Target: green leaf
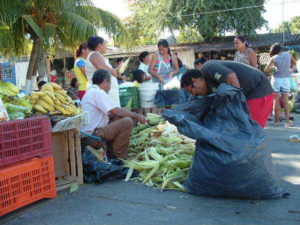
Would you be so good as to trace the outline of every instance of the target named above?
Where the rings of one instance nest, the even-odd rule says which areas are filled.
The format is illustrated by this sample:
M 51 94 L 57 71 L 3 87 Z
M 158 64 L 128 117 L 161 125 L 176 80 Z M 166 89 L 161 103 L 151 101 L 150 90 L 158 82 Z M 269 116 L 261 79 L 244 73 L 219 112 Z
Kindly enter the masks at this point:
M 78 183 L 73 183 L 70 187 L 69 193 L 72 193 L 78 190 L 79 188 L 79 187 Z
M 37 36 L 42 40 L 45 41 L 45 37 L 42 30 L 36 22 L 33 16 L 29 15 L 23 15 L 22 17 L 29 25 L 34 31 Z

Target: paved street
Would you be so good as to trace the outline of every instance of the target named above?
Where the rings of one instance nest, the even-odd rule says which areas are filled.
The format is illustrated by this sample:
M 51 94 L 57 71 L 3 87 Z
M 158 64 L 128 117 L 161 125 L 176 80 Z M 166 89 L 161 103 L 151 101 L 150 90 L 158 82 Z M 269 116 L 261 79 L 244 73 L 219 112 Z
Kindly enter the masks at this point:
M 290 135 L 296 134 L 300 135 L 300 119 L 299 114 L 295 120 L 296 128 L 284 128 L 283 124 L 278 127 L 267 127 L 266 132 L 269 134 L 270 140 L 268 147 L 272 152 L 275 168 L 281 180 L 282 187 L 292 195 L 288 199 L 256 201 L 246 200 L 212 198 L 195 196 L 175 191 L 169 191 L 161 192 L 153 188 L 144 186 L 133 182 L 126 182 L 120 181 L 110 182 L 100 185 L 82 185 L 79 190 L 71 194 L 67 192 L 60 192 L 56 199 L 48 200 L 44 200 L 3 217 L 0 223 L 11 225 L 39 225 L 41 224 L 54 225 L 97 224 L 146 224 L 231 224 L 245 224 L 300 225 L 300 143 L 292 143 L 287 141 Z

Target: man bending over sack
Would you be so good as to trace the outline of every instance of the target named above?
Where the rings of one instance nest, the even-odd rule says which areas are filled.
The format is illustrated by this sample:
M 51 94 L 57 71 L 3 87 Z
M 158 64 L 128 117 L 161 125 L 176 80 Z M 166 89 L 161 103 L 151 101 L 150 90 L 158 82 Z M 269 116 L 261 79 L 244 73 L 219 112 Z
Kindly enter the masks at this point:
M 133 118 L 143 124 L 147 121 L 144 116 L 116 107 L 113 102 L 107 94 L 111 87 L 111 76 L 108 71 L 101 69 L 95 72 L 92 79 L 93 84 L 87 91 L 82 100 L 82 110 L 90 113 L 91 124 L 81 128 L 81 132 L 92 134 L 103 138 L 108 141 L 108 156 L 112 158 L 119 158 L 126 159 L 128 151 L 130 134 L 133 127 Z
M 265 127 L 266 123 L 271 112 L 272 112 L 274 96 L 273 90 L 270 83 L 265 75 L 259 70 L 244 64 L 231 61 L 212 60 L 205 62 L 198 67 L 199 69 L 188 70 L 183 76 L 181 80 L 181 87 L 183 88 L 195 96 L 204 96 L 213 93 L 221 83 L 226 83 L 236 87 L 241 88 L 247 100 L 247 102 L 252 119 L 259 123 L 261 127 Z

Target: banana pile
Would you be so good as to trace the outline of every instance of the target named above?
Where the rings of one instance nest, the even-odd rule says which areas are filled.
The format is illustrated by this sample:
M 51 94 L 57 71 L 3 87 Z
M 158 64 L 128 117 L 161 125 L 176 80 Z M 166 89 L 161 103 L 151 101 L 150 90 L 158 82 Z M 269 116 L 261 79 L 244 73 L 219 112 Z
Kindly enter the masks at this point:
M 75 105 L 73 101 L 59 85 L 55 83 L 46 83 L 39 92 L 34 92 L 31 94 L 30 101 L 35 111 L 41 113 L 41 114 L 54 113 L 58 111 L 64 115 L 69 116 L 73 115 L 77 115 L 79 114 L 79 110 Z
M 0 81 L 0 94 L 6 95 L 9 96 L 16 96 L 20 91 L 15 85 L 9 82 Z

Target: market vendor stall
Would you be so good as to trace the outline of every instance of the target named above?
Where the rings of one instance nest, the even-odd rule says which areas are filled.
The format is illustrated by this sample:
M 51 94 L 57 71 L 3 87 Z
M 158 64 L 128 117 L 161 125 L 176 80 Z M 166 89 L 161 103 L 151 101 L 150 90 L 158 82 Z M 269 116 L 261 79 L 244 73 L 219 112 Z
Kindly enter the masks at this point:
M 56 195 L 56 191 L 68 188 L 74 184 L 79 184 L 83 183 L 83 172 L 82 167 L 80 133 L 77 128 L 90 122 L 87 114 L 82 114 L 80 108 L 77 108 L 72 100 L 59 85 L 52 83 L 48 83 L 44 85 L 41 91 L 26 95 L 22 94 L 18 88 L 11 83 L 0 81 L 0 117 L 1 121 L 0 126 L 0 181 L 1 185 L 0 194 L 0 199 L 3 200 L 0 206 L 0 216 L 43 198 L 54 198 Z

